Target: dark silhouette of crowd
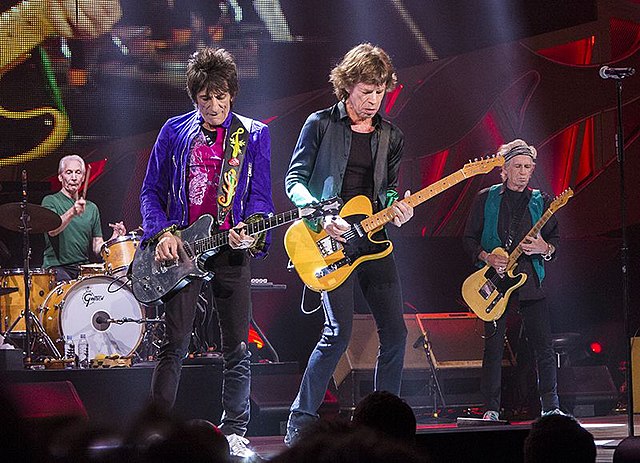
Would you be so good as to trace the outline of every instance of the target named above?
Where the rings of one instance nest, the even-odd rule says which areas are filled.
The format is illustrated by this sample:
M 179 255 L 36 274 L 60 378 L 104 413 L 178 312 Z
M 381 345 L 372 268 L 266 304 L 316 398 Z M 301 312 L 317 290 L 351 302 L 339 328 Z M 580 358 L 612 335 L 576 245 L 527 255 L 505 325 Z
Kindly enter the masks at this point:
M 229 444 L 220 430 L 210 422 L 202 419 L 182 420 L 174 415 L 150 406 L 126 429 L 107 429 L 94 426 L 86 417 L 74 416 L 32 420 L 23 418 L 5 389 L 0 384 L 0 419 L 4 425 L 0 436 L 0 447 L 4 461 L 71 463 L 83 462 L 98 463 L 112 463 L 124 461 L 135 463 L 224 463 L 249 460 L 235 460 L 229 454 Z M 384 391 L 371 393 L 356 406 L 352 419 L 320 420 L 304 430 L 296 443 L 268 461 L 276 463 L 377 463 L 426 463 L 440 461 L 427 455 L 428 449 L 416 446 L 416 418 L 410 406 L 401 398 Z M 592 435 L 571 416 L 553 415 L 542 417 L 534 422 L 524 444 L 523 453 L 525 463 L 595 463 L 596 449 Z M 469 461 L 485 461 L 473 449 L 469 449 Z M 264 461 L 257 453 L 251 462 Z M 640 444 L 630 452 L 640 454 Z

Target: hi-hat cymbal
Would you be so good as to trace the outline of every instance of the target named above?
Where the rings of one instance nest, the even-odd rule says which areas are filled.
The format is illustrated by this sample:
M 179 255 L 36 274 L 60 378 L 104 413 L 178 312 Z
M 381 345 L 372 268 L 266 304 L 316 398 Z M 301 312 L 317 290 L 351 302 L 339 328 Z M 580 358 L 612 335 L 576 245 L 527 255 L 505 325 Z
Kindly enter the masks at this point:
M 43 233 L 58 228 L 61 224 L 61 219 L 59 215 L 48 209 L 38 205 L 27 203 L 26 210 L 29 217 L 28 228 L 29 233 Z M 2 219 L 0 226 L 13 231 L 22 232 L 22 203 L 17 202 L 0 205 L 0 216 Z

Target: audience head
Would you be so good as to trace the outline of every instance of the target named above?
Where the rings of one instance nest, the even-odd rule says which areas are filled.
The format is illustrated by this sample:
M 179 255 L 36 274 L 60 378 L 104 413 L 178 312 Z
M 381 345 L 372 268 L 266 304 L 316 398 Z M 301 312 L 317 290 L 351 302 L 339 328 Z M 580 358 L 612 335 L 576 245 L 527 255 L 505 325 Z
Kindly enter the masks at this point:
M 305 428 L 295 445 L 270 461 L 274 463 L 411 463 L 425 463 L 425 458 L 420 456 L 412 447 L 398 440 L 389 438 L 366 427 L 355 427 L 346 422 L 336 421 L 329 422 L 321 420 Z
M 194 463 L 226 463 L 230 461 L 229 446 L 227 439 L 217 427 L 208 421 L 199 419 L 184 421 L 177 418 L 168 411 L 151 405 L 138 419 L 134 424 L 130 433 L 127 445 L 131 452 L 131 458 L 136 461 L 154 463 L 161 462 L 168 463 L 188 461 Z
M 533 425 L 524 445 L 524 463 L 563 463 L 567 462 L 578 463 L 594 463 L 596 459 L 596 449 L 593 436 L 586 430 L 572 417 L 560 415 L 552 415 L 539 418 Z
M 354 426 L 366 426 L 378 432 L 393 438 L 409 443 L 415 442 L 416 419 L 412 409 L 403 399 L 387 391 L 377 391 L 368 395 L 359 402 L 354 410 L 353 421 Z

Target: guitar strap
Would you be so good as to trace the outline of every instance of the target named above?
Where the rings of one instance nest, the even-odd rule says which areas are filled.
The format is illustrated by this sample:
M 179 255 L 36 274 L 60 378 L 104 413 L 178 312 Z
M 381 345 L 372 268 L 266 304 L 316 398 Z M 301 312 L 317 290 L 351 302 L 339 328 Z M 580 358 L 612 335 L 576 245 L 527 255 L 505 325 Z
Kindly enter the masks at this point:
M 242 166 L 248 143 L 249 133 L 240 120 L 235 114 L 232 114 L 232 119 L 231 124 L 227 132 L 228 136 L 225 144 L 224 159 L 218 184 L 217 199 L 218 210 L 217 217 L 217 222 L 219 226 L 224 223 L 232 207 L 237 188 L 239 175 L 242 170 Z
M 391 125 L 383 120 L 382 119 L 381 126 L 380 137 L 378 143 L 377 149 L 374 160 L 374 193 L 376 196 L 376 202 L 380 201 L 379 197 L 382 184 L 385 179 L 387 174 L 388 154 L 390 138 Z M 377 209 L 380 210 L 389 205 L 385 203 L 381 203 Z M 385 190 L 384 195 L 388 194 Z

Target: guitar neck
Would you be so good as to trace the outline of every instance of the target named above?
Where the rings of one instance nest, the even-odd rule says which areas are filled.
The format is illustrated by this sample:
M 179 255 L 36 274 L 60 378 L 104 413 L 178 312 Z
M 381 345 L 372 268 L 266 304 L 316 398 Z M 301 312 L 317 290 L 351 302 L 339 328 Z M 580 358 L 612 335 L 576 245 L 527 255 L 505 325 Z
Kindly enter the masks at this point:
M 300 216 L 300 209 L 295 209 L 289 211 L 271 216 L 252 222 L 246 224 L 246 233 L 250 236 L 261 233 L 285 224 L 297 220 Z M 216 249 L 228 244 L 229 234 L 229 230 L 226 230 L 198 240 L 192 243 L 194 249 L 197 255 Z
M 463 170 L 459 170 L 451 174 L 402 200 L 404 202 L 413 207 L 415 207 L 419 205 L 456 184 L 459 183 L 467 178 Z M 361 225 L 366 232 L 372 231 L 384 225 L 393 220 L 396 214 L 390 206 L 383 210 L 361 221 Z
M 555 211 L 548 209 L 547 210 L 536 223 L 519 244 L 512 252 L 509 257 L 509 261 L 507 266 L 507 270 L 513 267 L 522 253 L 522 245 L 528 237 L 532 237 L 536 236 L 551 217 Z

